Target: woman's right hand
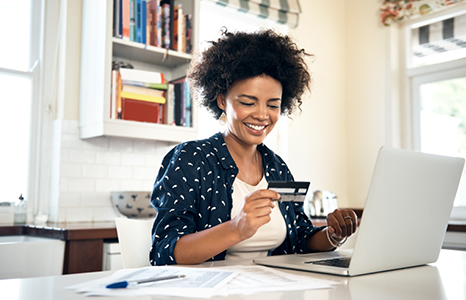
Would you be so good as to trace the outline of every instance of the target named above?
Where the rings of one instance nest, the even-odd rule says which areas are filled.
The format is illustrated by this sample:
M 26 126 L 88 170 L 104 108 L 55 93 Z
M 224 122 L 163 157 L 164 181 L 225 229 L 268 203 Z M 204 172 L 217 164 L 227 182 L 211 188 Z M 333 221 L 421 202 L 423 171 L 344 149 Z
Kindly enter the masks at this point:
M 264 189 L 253 192 L 244 197 L 243 204 L 235 218 L 230 221 L 237 231 L 242 241 L 253 236 L 259 228 L 271 220 L 270 214 L 275 206 L 275 200 L 279 200 L 280 196 L 277 192 L 271 190 Z

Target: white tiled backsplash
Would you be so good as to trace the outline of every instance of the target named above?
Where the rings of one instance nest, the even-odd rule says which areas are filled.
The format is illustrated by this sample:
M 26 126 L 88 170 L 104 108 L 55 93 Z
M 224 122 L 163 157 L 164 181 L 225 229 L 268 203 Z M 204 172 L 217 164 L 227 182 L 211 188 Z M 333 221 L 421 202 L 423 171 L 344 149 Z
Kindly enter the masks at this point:
M 83 140 L 79 138 L 78 120 L 54 120 L 53 135 L 49 216 L 50 221 L 58 222 L 111 221 L 120 213 L 113 206 L 110 196 L 111 191 L 125 190 L 130 191 L 151 191 L 156 176 L 162 160 L 165 155 L 175 144 L 166 142 L 110 137 L 100 137 Z

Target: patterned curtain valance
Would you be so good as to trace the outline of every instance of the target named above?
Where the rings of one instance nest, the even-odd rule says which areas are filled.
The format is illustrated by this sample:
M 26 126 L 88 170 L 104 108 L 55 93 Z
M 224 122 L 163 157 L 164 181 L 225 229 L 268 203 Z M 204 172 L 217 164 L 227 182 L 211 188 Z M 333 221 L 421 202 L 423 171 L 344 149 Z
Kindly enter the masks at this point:
M 207 0 L 217 4 L 234 10 L 243 13 L 253 14 L 260 18 L 272 20 L 280 24 L 284 24 L 292 28 L 296 27 L 298 24 L 299 14 L 302 12 L 299 4 L 299 0 Z
M 466 2 L 466 0 L 384 0 L 381 9 L 381 20 L 383 24 L 387 26 L 394 22 L 400 21 L 412 18 L 417 16 L 426 14 L 437 11 L 458 3 L 462 2 Z

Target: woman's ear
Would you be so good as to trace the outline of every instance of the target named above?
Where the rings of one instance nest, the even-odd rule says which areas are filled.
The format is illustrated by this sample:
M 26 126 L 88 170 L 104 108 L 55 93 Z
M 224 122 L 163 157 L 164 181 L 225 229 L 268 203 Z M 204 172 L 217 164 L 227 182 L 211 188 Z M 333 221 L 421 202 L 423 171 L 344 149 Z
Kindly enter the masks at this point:
M 217 98 L 217 104 L 220 109 L 224 111 L 225 111 L 225 98 L 224 94 L 219 94 Z

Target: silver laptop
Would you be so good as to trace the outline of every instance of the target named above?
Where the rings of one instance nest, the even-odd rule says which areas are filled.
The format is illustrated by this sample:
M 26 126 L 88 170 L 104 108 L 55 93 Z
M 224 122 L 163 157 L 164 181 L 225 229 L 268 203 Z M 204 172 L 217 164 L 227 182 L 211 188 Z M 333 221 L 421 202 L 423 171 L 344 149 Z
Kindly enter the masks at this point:
M 464 164 L 463 158 L 441 156 L 412 151 L 383 147 L 379 151 L 360 226 L 357 232 L 357 238 L 353 249 L 319 253 L 272 256 L 253 260 L 255 264 L 348 276 L 353 276 L 422 265 L 434 262 L 437 260 L 444 238 Z M 335 260 L 343 265 L 335 266 Z

